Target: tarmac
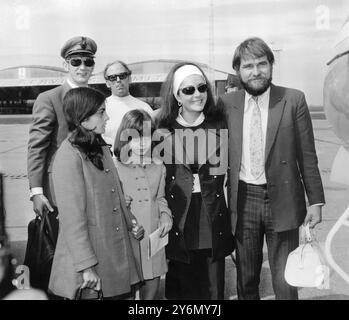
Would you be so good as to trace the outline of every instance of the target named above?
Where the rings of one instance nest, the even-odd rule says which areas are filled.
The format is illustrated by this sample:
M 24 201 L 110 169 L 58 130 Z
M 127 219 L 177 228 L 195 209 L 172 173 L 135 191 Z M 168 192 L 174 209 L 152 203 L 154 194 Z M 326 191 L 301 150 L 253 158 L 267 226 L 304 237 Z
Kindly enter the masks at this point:
M 27 237 L 27 226 L 29 222 L 35 216 L 32 209 L 32 204 L 29 199 L 28 183 L 26 169 L 26 157 L 29 125 L 28 116 L 18 122 L 14 116 L 0 122 L 0 170 L 4 175 L 4 198 L 6 213 L 6 229 L 9 236 L 11 247 L 18 264 L 22 264 L 24 255 Z M 324 244 L 327 234 L 338 219 L 349 205 L 349 186 L 343 185 L 330 181 L 331 166 L 335 156 L 342 143 L 334 134 L 328 121 L 314 117 L 313 122 L 316 146 L 319 162 L 319 166 L 325 190 L 326 204 L 323 208 L 323 221 L 315 229 L 316 237 L 320 244 Z M 323 290 L 306 288 L 299 288 L 299 298 L 305 300 L 349 300 L 349 285 L 336 273 L 332 270 L 330 274 L 329 287 Z M 337 263 L 349 274 L 349 230 L 343 226 L 335 236 L 332 247 L 332 254 Z M 269 265 L 265 245 L 264 254 L 264 259 L 261 276 L 260 291 L 261 298 L 265 300 L 271 300 L 275 299 L 272 288 Z M 226 257 L 226 271 L 225 300 L 237 300 L 236 285 L 236 269 L 231 257 Z M 164 281 L 162 281 L 159 299 L 163 299 L 164 289 Z

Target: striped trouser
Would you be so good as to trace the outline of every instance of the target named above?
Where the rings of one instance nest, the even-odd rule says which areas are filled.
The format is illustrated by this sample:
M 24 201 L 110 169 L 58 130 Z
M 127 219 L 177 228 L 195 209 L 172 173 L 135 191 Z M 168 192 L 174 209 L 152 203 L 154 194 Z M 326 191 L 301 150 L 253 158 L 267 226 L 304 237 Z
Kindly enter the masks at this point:
M 265 185 L 254 185 L 245 183 L 241 181 L 239 182 L 238 203 L 238 216 L 236 230 L 236 254 L 237 276 L 237 290 L 239 299 L 260 299 L 259 290 L 260 276 L 263 259 L 263 251 L 264 237 L 265 235 L 268 252 L 268 256 L 272 279 L 273 290 L 277 299 L 298 299 L 298 295 L 297 288 L 289 286 L 284 279 L 284 272 L 288 254 L 298 246 L 299 242 L 299 237 L 298 228 L 292 230 L 281 232 L 274 232 L 272 222 L 272 217 L 267 189 Z

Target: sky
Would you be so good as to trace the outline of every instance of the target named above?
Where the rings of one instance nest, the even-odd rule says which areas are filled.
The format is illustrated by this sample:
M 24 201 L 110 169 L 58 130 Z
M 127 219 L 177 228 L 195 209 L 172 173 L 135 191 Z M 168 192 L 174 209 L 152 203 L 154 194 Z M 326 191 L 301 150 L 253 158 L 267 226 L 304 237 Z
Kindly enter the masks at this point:
M 333 45 L 340 29 L 349 15 L 349 1 L 341 0 L 126 0 L 0 0 L 0 69 L 13 66 L 34 64 L 39 65 L 61 66 L 60 49 L 66 40 L 76 35 L 85 35 L 94 38 L 98 45 L 95 72 L 101 71 L 106 63 L 116 59 L 121 59 L 128 63 L 156 59 L 186 59 L 206 63 L 217 69 L 232 73 L 231 62 L 235 47 L 247 37 L 258 36 L 267 41 L 276 52 L 276 64 L 274 70 L 274 82 L 303 90 L 311 104 L 321 104 L 323 80 L 327 72 L 326 62 L 333 56 Z

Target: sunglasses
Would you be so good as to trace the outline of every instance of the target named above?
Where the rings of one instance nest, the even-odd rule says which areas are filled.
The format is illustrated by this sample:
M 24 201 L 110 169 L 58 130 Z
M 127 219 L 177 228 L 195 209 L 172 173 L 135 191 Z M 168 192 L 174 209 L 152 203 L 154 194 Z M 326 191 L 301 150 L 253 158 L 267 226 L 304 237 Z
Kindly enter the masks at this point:
M 208 88 L 207 84 L 202 84 L 197 87 L 191 86 L 190 86 L 180 89 L 181 92 L 186 95 L 190 95 L 194 94 L 194 93 L 196 89 L 201 93 L 207 92 Z
M 91 67 L 95 65 L 95 62 L 93 58 L 72 58 L 68 60 L 71 65 L 71 66 L 75 67 L 79 67 L 83 62 L 86 67 Z
M 106 79 L 112 82 L 117 81 L 118 77 L 121 80 L 123 80 L 127 78 L 130 74 L 129 72 L 122 72 L 124 73 L 109 75 L 110 76 L 106 76 Z

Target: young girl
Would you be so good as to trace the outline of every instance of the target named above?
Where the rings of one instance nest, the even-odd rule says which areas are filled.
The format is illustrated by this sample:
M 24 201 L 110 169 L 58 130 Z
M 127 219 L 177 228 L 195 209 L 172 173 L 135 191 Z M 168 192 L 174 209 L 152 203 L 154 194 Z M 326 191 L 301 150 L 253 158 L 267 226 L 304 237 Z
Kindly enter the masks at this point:
M 139 224 L 143 226 L 145 230 L 145 234 L 143 240 L 141 240 L 141 261 L 144 280 L 144 284 L 140 289 L 140 299 L 147 300 L 155 299 L 159 288 L 160 276 L 167 272 L 167 266 L 164 247 L 158 252 L 153 257 L 149 258 L 149 235 L 160 227 L 160 237 L 164 237 L 168 233 L 172 226 L 172 215 L 165 198 L 165 182 L 166 170 L 164 165 L 154 163 L 151 158 L 151 134 L 154 129 L 154 124 L 148 113 L 142 110 L 132 110 L 124 115 L 117 133 L 114 145 L 114 153 L 116 157 L 116 166 L 123 185 L 125 196 L 129 199 L 131 212 L 135 215 Z M 146 125 L 150 129 L 148 133 L 143 135 L 143 128 L 146 133 Z M 129 134 L 133 136 L 131 141 L 128 140 Z

